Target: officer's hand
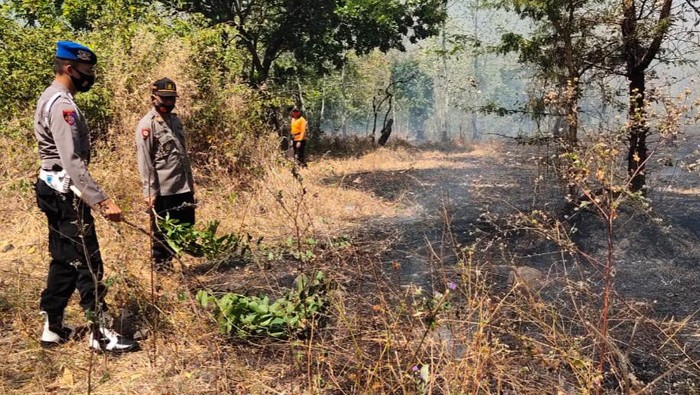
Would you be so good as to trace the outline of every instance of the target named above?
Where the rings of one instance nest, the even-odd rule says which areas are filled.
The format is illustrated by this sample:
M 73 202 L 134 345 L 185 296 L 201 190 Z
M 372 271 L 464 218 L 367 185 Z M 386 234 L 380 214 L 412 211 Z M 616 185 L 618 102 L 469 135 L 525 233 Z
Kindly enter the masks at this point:
M 295 145 L 298 150 L 301 146 L 301 142 L 296 142 Z
M 115 204 L 111 198 L 107 198 L 107 199 L 97 204 L 101 213 L 107 220 L 115 222 L 120 222 L 122 219 L 122 212 L 120 208 Z

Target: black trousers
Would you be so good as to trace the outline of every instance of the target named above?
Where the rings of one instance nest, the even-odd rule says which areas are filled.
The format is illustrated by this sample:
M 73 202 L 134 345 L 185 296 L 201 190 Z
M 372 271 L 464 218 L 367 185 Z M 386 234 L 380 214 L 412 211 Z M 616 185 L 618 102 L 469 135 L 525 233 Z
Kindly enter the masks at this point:
M 95 231 L 94 220 L 89 206 L 71 192 L 63 194 L 52 189 L 41 180 L 37 180 L 35 187 L 37 204 L 47 217 L 49 232 L 49 249 L 51 256 L 46 286 L 41 295 L 40 308 L 48 313 L 49 317 L 62 316 L 72 294 L 77 289 L 80 295 L 80 305 L 87 312 L 92 312 L 99 315 L 107 309 L 104 300 L 107 288 L 102 284 L 103 272 L 103 264 Z
M 157 216 L 165 218 L 167 216 L 172 219 L 177 219 L 179 224 L 186 224 L 195 225 L 195 215 L 194 196 L 191 191 L 186 193 L 173 195 L 157 196 L 154 205 Z M 155 223 L 155 218 L 152 217 L 152 228 L 154 231 L 154 239 L 152 251 L 154 260 L 157 263 L 170 262 L 176 253 L 168 246 L 164 235 L 158 229 Z
M 301 140 L 303 141 L 293 141 L 294 155 L 295 158 L 300 165 L 304 166 L 306 165 L 305 156 L 305 150 L 306 140 Z M 300 143 L 298 148 L 297 145 L 298 143 Z

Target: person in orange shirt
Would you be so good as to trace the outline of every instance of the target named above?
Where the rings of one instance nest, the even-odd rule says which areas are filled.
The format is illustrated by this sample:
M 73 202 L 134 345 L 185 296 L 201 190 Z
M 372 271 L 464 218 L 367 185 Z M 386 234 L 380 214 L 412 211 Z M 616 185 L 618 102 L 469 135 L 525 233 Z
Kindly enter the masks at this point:
M 306 119 L 302 115 L 300 110 L 296 107 L 291 110 L 291 132 L 293 139 L 293 144 L 294 156 L 301 167 L 306 167 L 305 156 L 304 156 L 306 141 L 307 128 L 308 124 Z

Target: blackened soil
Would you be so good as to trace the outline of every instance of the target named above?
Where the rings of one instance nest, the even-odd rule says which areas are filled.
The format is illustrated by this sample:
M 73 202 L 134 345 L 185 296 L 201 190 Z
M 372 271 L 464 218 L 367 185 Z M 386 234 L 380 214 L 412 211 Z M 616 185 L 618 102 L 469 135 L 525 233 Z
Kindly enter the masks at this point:
M 367 191 L 381 198 L 418 207 L 417 215 L 397 220 L 373 222 L 367 231 L 367 242 L 392 239 L 394 244 L 382 258 L 387 275 L 401 284 L 413 283 L 444 290 L 445 271 L 460 258 L 460 248 L 471 245 L 483 246 L 487 240 L 502 244 L 503 248 L 490 248 L 494 253 L 482 256 L 491 265 L 531 266 L 551 277 L 585 281 L 596 293 L 603 289 L 602 268 L 596 261 L 603 262 L 608 252 L 608 236 L 603 219 L 593 210 L 575 211 L 565 200 L 566 189 L 545 159 L 553 154 L 543 147 L 504 146 L 500 156 L 489 157 L 454 154 L 449 159 L 460 165 L 455 168 L 441 168 L 399 171 L 364 172 L 326 181 L 330 184 Z M 697 171 L 689 171 L 687 165 L 700 161 L 700 136 L 691 136 L 686 140 L 660 148 L 656 155 L 664 160 L 650 163 L 647 176 L 649 208 L 637 202 L 627 202 L 620 208 L 613 231 L 614 287 L 617 304 L 621 306 L 642 306 L 635 310 L 656 322 L 670 323 L 687 320 L 674 338 L 680 347 L 669 348 L 659 326 L 649 325 L 618 332 L 623 337 L 634 333 L 636 341 L 626 348 L 634 373 L 644 384 L 664 375 L 654 390 L 660 393 L 695 393 L 700 387 L 700 370 L 696 361 L 700 360 L 700 200 L 700 177 Z M 516 229 L 509 218 L 518 213 L 530 214 L 538 210 L 545 212 L 552 222 L 561 221 L 561 227 L 584 254 L 565 255 L 551 239 Z

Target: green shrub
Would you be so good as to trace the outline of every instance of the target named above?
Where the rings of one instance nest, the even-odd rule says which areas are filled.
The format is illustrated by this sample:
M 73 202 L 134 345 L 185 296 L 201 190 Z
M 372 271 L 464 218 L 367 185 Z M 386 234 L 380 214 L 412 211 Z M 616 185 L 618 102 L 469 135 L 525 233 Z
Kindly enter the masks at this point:
M 324 312 L 328 305 L 326 294 L 329 284 L 322 271 L 316 271 L 310 279 L 304 274 L 299 275 L 295 280 L 293 289 L 272 303 L 268 296 L 247 296 L 233 293 L 229 293 L 217 297 L 204 290 L 199 291 L 196 297 L 197 301 L 204 307 L 213 306 L 213 312 L 222 332 L 239 338 L 258 337 L 269 337 L 280 339 L 304 336 L 319 320 L 320 315 Z
M 198 230 L 189 224 L 182 224 L 176 219 L 171 219 L 168 215 L 158 221 L 158 225 L 165 236 L 167 243 L 177 254 L 186 253 L 196 257 L 204 257 L 210 260 L 216 260 L 237 253 L 242 256 L 249 250 L 248 244 L 251 238 L 240 238 L 233 234 L 227 234 L 220 236 L 216 235 L 220 221 L 209 221 L 203 230 Z

